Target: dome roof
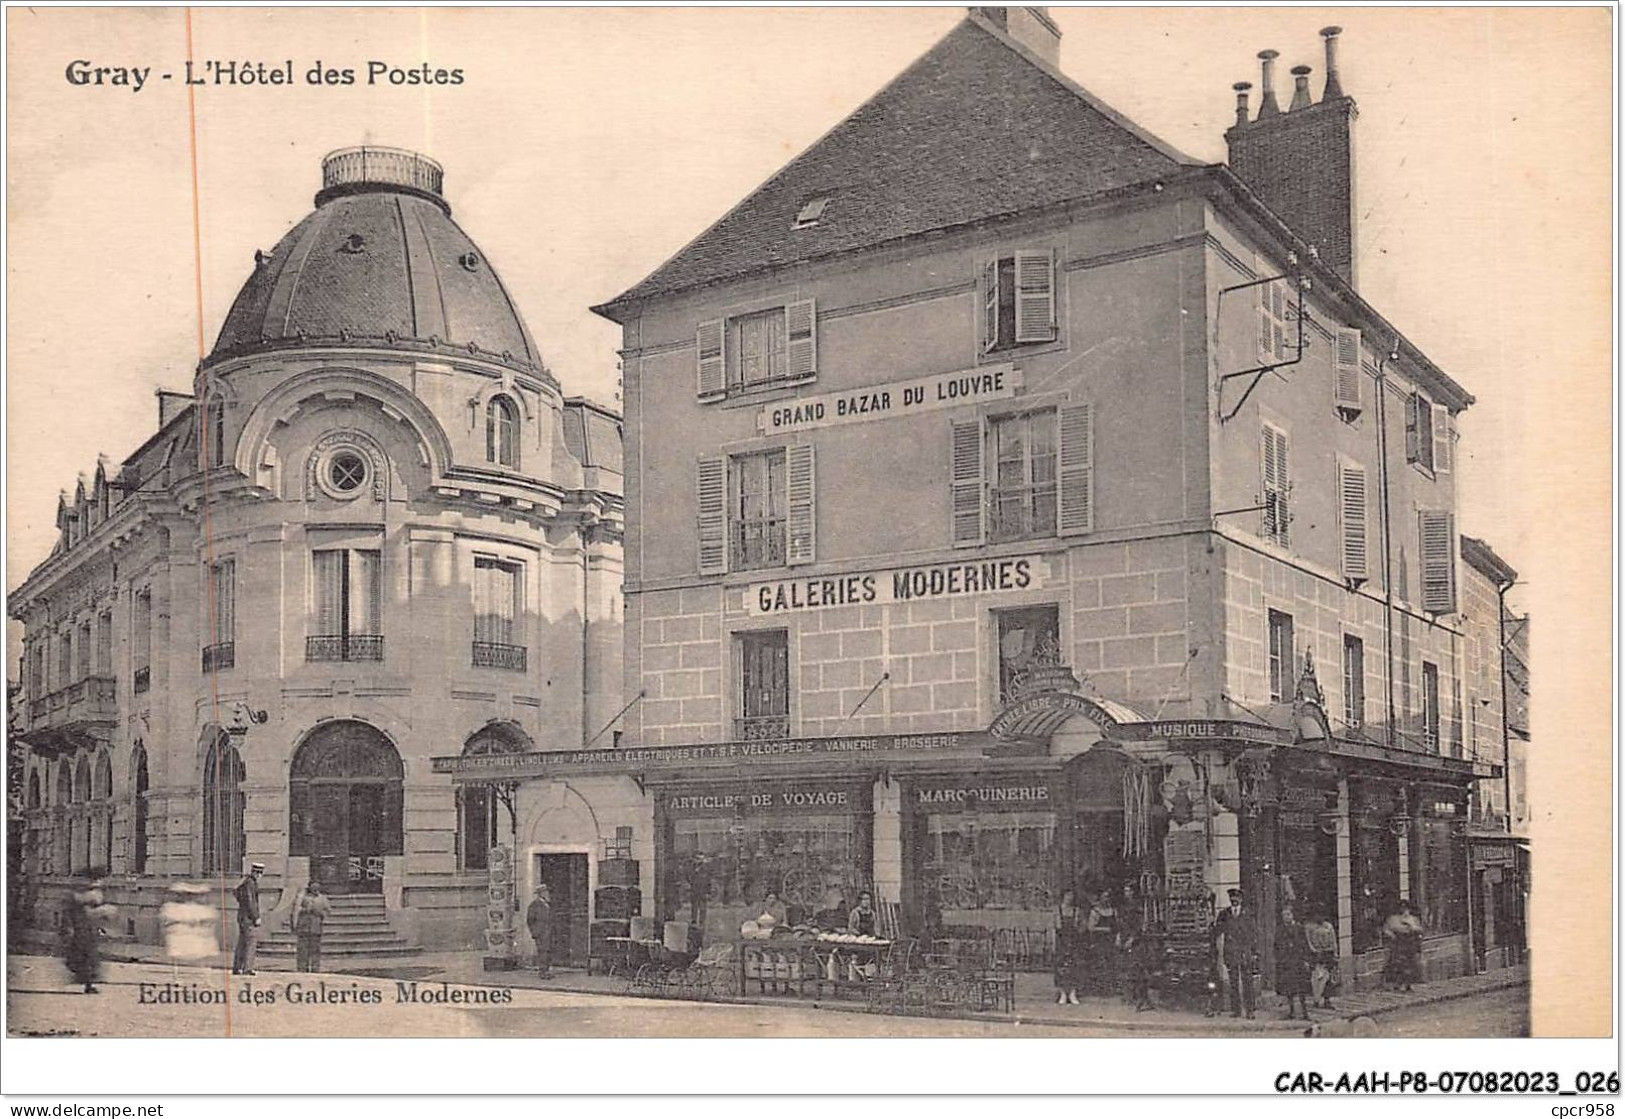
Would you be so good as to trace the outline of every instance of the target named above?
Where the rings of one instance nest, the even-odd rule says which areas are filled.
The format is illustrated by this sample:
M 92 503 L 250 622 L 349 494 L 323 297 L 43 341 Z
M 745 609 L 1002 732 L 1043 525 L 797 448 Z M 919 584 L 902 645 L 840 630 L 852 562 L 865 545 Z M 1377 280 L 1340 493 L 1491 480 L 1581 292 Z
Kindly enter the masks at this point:
M 315 197 L 316 209 L 283 237 L 269 255 L 256 252 L 254 271 L 238 294 L 205 365 L 250 353 L 284 348 L 358 345 L 423 352 L 459 350 L 519 369 L 540 373 L 542 360 L 508 293 L 485 257 L 450 217 L 450 208 L 441 195 L 441 166 L 424 156 L 395 149 L 366 147 L 340 150 L 323 158 L 323 188 Z

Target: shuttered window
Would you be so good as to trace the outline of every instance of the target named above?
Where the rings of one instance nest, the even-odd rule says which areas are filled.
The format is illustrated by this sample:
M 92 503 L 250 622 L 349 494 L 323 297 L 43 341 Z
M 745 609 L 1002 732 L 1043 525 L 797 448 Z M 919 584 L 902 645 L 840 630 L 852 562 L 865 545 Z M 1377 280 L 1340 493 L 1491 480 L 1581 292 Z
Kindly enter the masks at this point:
M 1262 428 L 1262 460 L 1261 464 L 1262 484 L 1262 537 L 1284 547 L 1289 544 L 1289 527 L 1291 518 L 1289 506 L 1290 485 L 1289 455 L 1289 441 L 1286 433 L 1273 425 L 1264 424 Z
M 1267 615 L 1268 631 L 1268 664 L 1270 696 L 1272 702 L 1282 702 L 1292 699 L 1296 689 L 1296 669 L 1293 619 L 1291 615 L 1275 610 L 1269 610 Z
M 1289 331 L 1290 312 L 1288 285 L 1283 279 L 1259 285 L 1258 360 L 1262 366 L 1289 360 L 1296 348 L 1297 340 L 1295 331 Z
M 1335 406 L 1346 416 L 1358 415 L 1362 407 L 1361 331 L 1351 328 L 1341 328 L 1337 331 L 1334 359 L 1335 370 L 1334 399 Z
M 817 314 L 814 300 L 803 300 L 749 314 L 702 322 L 696 327 L 697 396 L 707 399 L 792 381 L 799 382 L 817 375 Z
M 728 506 L 729 568 L 739 570 L 781 566 L 786 563 L 788 491 L 786 451 L 781 449 L 762 453 L 735 456 L 730 460 Z
M 1338 465 L 1338 502 L 1341 555 L 1341 570 L 1344 577 L 1352 582 L 1368 579 L 1368 540 L 1367 523 L 1368 501 L 1367 475 L 1364 466 L 1341 461 Z
M 701 458 L 697 466 L 698 563 L 701 574 L 725 573 L 728 569 L 727 522 L 727 459 L 723 457 Z
M 979 418 L 951 421 L 950 472 L 951 538 L 955 547 L 984 543 L 986 530 L 983 420 Z
M 1054 253 L 1047 251 L 1018 251 L 1010 255 L 998 257 L 984 264 L 981 277 L 982 329 L 983 350 L 989 352 L 1024 345 L 1052 342 L 1057 336 L 1056 271 Z
M 1425 660 L 1422 665 L 1423 701 L 1423 728 L 1425 744 L 1432 750 L 1439 751 L 1441 738 L 1440 729 L 1441 718 L 1439 676 L 1438 666 Z
M 812 562 L 816 555 L 816 481 L 814 448 L 810 445 L 798 445 L 786 449 L 786 467 L 788 498 L 788 534 L 785 563 L 792 566 Z
M 1455 612 L 1456 587 L 1455 582 L 1455 535 L 1453 514 L 1446 511 L 1424 510 L 1419 515 L 1419 551 L 1421 563 L 1421 603 L 1423 611 L 1432 614 L 1447 614 Z
M 1407 461 L 1418 464 L 1430 471 L 1436 471 L 1437 434 L 1434 406 L 1428 398 L 1419 392 L 1414 392 L 1407 398 L 1406 419 L 1406 441 Z
M 1435 404 L 1432 408 L 1433 468 L 1436 474 L 1449 473 L 1452 465 L 1452 448 L 1451 417 L 1448 407 Z
M 951 541 L 954 546 L 970 546 L 985 542 L 1087 533 L 1094 528 L 1093 448 L 1094 440 L 1093 407 L 1086 403 L 1011 415 L 951 421 L 949 456 Z

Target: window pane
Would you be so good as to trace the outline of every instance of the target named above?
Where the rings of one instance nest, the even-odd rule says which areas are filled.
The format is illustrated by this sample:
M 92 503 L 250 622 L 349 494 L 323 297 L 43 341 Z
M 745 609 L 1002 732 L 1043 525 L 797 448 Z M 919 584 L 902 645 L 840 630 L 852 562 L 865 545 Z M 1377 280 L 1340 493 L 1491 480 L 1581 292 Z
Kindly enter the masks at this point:
M 353 634 L 376 635 L 380 633 L 381 556 L 377 550 L 349 552 L 351 566 L 349 596 L 349 632 Z
M 314 636 L 339 636 L 343 631 L 343 616 L 342 612 L 344 567 L 344 552 L 340 550 L 321 550 L 312 552 L 313 570 L 312 620 Z

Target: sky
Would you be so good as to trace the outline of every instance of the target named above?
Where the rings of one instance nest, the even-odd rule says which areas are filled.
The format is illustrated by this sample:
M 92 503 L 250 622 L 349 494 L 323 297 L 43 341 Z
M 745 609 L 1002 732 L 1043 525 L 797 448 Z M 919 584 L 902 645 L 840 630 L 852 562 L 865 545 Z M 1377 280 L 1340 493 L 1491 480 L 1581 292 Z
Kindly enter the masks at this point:
M 293 86 L 201 86 L 196 95 L 203 340 L 210 345 L 253 259 L 310 210 L 324 152 L 364 141 L 423 150 L 444 164 L 452 212 L 500 273 L 566 392 L 614 401 L 618 329 L 587 310 L 637 282 L 932 45 L 964 15 L 962 7 L 769 9 L 193 9 L 193 58 L 294 64 Z M 1317 96 L 1322 76 L 1320 26 L 1342 24 L 1341 81 L 1359 104 L 1356 169 L 1361 293 L 1479 400 L 1461 421 L 1460 524 L 1526 572 L 1539 562 L 1527 537 L 1543 492 L 1566 493 L 1560 473 L 1544 491 L 1530 477 L 1551 465 L 1552 450 L 1606 438 L 1609 232 L 1609 14 L 1605 9 L 1055 8 L 1066 74 L 1192 157 L 1222 161 L 1235 80 L 1257 80 L 1257 50 L 1281 50 L 1280 73 L 1307 62 Z M 56 497 L 106 453 L 115 465 L 155 429 L 157 388 L 190 390 L 199 337 L 182 9 L 8 9 L 7 590 L 15 587 L 52 547 Z M 463 70 L 463 84 L 430 88 L 366 84 L 367 62 Z M 64 70 L 75 59 L 101 66 L 153 67 L 146 87 L 70 85 Z M 316 64 L 359 71 L 354 86 L 308 86 L 303 74 Z M 1557 410 L 1549 390 L 1566 376 L 1574 394 Z

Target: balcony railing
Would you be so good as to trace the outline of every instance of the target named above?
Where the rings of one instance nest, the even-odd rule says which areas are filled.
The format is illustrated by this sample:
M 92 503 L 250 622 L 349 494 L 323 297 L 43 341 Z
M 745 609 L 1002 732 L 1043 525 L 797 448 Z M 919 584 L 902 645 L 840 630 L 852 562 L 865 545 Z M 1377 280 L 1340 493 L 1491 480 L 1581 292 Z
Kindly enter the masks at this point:
M 133 693 L 139 694 L 149 690 L 151 681 L 151 670 L 149 665 L 135 669 L 133 676 Z
M 346 635 L 307 635 L 306 662 L 333 661 L 383 661 L 383 636 L 350 634 Z
M 77 722 L 104 722 L 116 719 L 116 682 L 112 677 L 90 676 L 74 682 L 54 692 L 30 701 L 29 710 L 31 720 L 56 725 Z
M 759 741 L 789 738 L 789 718 L 785 714 L 771 716 L 744 716 L 735 718 L 735 739 L 743 741 Z
M 225 642 L 202 648 L 202 672 L 208 673 L 234 667 L 234 642 Z
M 472 645 L 472 666 L 477 667 L 488 667 L 522 671 L 527 669 L 527 647 L 497 643 L 474 641 Z
M 786 523 L 783 519 L 772 518 L 748 521 L 735 521 L 730 524 L 731 547 L 731 566 L 736 570 L 784 566 L 786 558 Z

